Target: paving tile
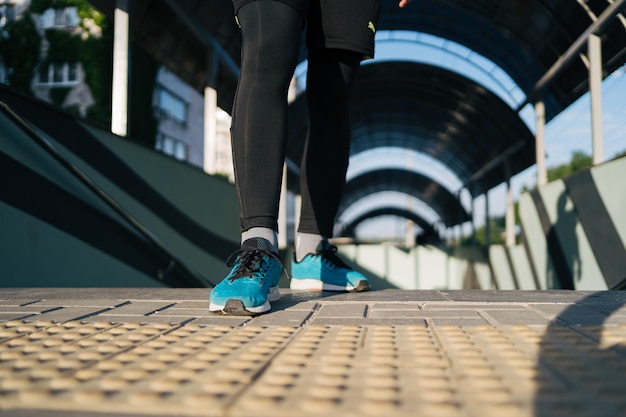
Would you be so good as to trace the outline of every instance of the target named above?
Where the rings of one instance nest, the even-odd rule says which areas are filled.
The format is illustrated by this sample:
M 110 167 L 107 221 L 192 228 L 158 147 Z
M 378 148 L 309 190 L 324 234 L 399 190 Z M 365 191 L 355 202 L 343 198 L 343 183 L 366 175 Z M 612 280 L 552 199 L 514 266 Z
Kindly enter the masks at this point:
M 414 291 L 409 291 L 390 289 L 385 290 L 379 290 L 357 293 L 338 293 L 340 294 L 324 293 L 329 295 L 323 298 L 323 303 L 334 302 L 414 302 L 437 301 L 451 301 L 446 295 L 439 291 L 434 290 Z
M 319 308 L 320 303 L 315 301 L 307 301 L 296 304 L 288 306 L 284 306 L 279 303 L 272 303 L 272 309 L 284 309 L 292 311 L 299 310 L 304 310 L 311 311 Z
M 0 313 L 0 321 L 5 321 L 26 319 L 35 315 L 36 314 L 28 313 Z
M 510 303 L 473 303 L 451 302 L 426 302 L 422 307 L 423 310 L 455 310 L 459 309 L 474 310 L 493 310 L 497 309 L 504 310 L 514 310 L 525 309 L 524 304 Z
M 405 303 L 383 302 L 377 303 L 370 303 L 369 305 L 370 311 L 387 310 L 394 310 L 413 311 L 421 309 L 421 304 L 415 302 Z
M 313 317 L 309 323 L 313 325 L 342 326 L 352 325 L 365 326 L 370 326 L 383 325 L 387 326 L 396 325 L 400 326 L 411 325 L 421 325 L 426 326 L 426 320 L 419 318 L 395 318 L 397 317 L 389 318 L 348 318 L 326 317 Z
M 481 313 L 488 321 L 502 325 L 528 325 L 549 324 L 551 320 L 533 311 L 527 310 L 489 310 Z
M 151 315 L 147 316 L 141 315 L 121 315 L 107 314 L 105 315 L 98 315 L 82 318 L 81 321 L 86 322 L 100 322 L 104 321 L 108 322 L 117 323 L 135 322 L 140 323 L 176 323 L 178 324 L 193 320 L 193 318 L 181 316 L 165 316 Z
M 193 300 L 188 300 L 178 301 L 174 302 L 170 309 L 191 309 L 204 310 L 208 310 L 209 304 L 209 300 L 208 298 L 205 300 L 201 300 L 197 301 Z
M 581 301 L 594 294 L 592 292 L 576 291 L 560 291 L 556 290 L 528 291 L 512 290 L 504 291 L 492 290 L 470 291 L 456 290 L 458 291 L 442 291 L 442 295 L 451 301 L 464 302 L 499 302 L 522 303 L 542 302 L 559 303 L 569 303 Z
M 528 308 L 537 312 L 546 317 L 553 319 L 560 315 L 562 313 L 569 308 L 570 308 L 575 304 L 569 304 L 547 303 L 539 304 L 533 303 L 528 304 Z
M 447 317 L 434 317 L 427 320 L 431 326 L 457 326 L 461 327 L 470 326 L 482 326 L 491 324 L 483 318 L 475 318 L 459 317 L 455 318 Z
M 163 301 L 135 301 L 120 306 L 102 314 L 111 315 L 149 315 L 159 311 L 165 310 L 177 304 L 173 302 Z
M 454 318 L 480 318 L 480 314 L 476 311 L 473 310 L 457 309 L 446 310 L 438 309 L 436 310 L 430 310 L 426 311 L 418 310 L 378 310 L 372 311 L 368 314 L 368 318 L 433 318 L 437 317 Z
M 315 316 L 316 318 L 321 317 L 353 318 L 363 318 L 366 316 L 367 306 L 366 304 L 343 304 L 339 305 L 331 304 L 322 304 L 321 308 L 317 312 Z
M 251 324 L 262 326 L 271 326 L 284 325 L 300 327 L 306 323 L 312 316 L 312 311 L 306 310 L 302 310 L 288 311 L 284 310 L 258 316 L 251 320 Z
M 58 306 L 53 307 L 49 306 L 38 306 L 29 305 L 25 306 L 0 306 L 0 313 L 9 314 L 39 314 L 43 312 L 53 310 L 62 307 Z
M 192 318 L 195 317 L 209 317 L 214 315 L 214 313 L 210 312 L 207 304 L 206 308 L 176 308 L 176 306 L 156 311 L 147 315 L 160 316 L 176 316 Z M 115 312 L 115 310 L 112 311 Z
M 0 308 L 4 307 L 5 306 L 23 306 L 39 302 L 41 300 L 35 299 L 1 299 L 0 297 Z
M 190 323 L 197 325 L 204 326 L 222 326 L 237 327 L 246 325 L 250 323 L 252 319 L 251 317 L 241 316 L 237 317 L 235 316 L 231 317 L 214 315 L 209 317 L 194 318 Z
M 70 306 L 66 307 L 55 308 L 41 312 L 40 314 L 28 318 L 27 321 L 38 320 L 51 320 L 60 322 L 81 319 L 102 313 L 108 311 L 107 307 L 104 309 L 101 307 L 77 307 Z
M 127 302 L 127 300 L 111 299 L 85 299 L 78 297 L 80 298 L 54 299 L 42 299 L 28 305 L 35 307 L 41 306 L 58 307 L 74 306 L 99 307 L 114 307 Z

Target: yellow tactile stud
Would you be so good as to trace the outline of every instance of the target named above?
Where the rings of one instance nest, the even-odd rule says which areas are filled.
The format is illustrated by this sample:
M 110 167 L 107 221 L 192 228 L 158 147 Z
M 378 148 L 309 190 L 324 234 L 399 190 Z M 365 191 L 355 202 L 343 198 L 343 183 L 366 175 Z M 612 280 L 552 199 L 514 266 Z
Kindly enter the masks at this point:
M 241 327 L 126 323 L 23 323 L 15 321 L 0 324 L 0 402 L 5 409 L 36 408 L 82 412 L 124 413 L 132 408 L 151 415 L 229 415 L 243 417 L 262 415 L 343 416 L 354 415 L 483 417 L 492 416 L 531 416 L 536 408 L 546 415 L 575 415 L 581 410 L 562 407 L 563 400 L 602 401 L 602 408 L 617 416 L 626 406 L 619 384 L 625 371 L 621 347 L 626 339 L 626 326 L 562 328 L 521 326 L 425 327 L 421 326 L 277 327 L 245 326 Z
M 422 349 L 432 349 L 429 353 L 436 352 L 437 344 L 428 332 L 415 331 L 409 326 L 383 326 L 364 327 L 352 326 L 348 328 L 306 328 L 273 360 L 271 365 L 255 384 L 255 388 L 273 384 L 270 394 L 281 400 L 271 404 L 271 412 L 276 416 L 288 415 L 296 409 L 303 415 L 339 415 L 356 412 L 369 415 L 378 415 L 389 412 L 393 415 L 414 415 L 417 389 L 411 380 L 415 375 L 406 370 L 421 370 L 412 345 L 417 345 Z M 256 398 L 265 391 L 260 389 L 243 396 L 233 409 L 233 415 L 253 415 L 260 405 Z
M 75 411 L 98 409 L 104 412 L 122 411 L 132 405 L 141 405 L 141 411 L 156 414 L 181 413 L 191 415 L 223 414 L 226 407 L 239 392 L 246 387 L 298 330 L 291 327 L 264 328 L 251 326 L 246 328 L 186 326 L 182 327 L 166 324 L 143 325 L 131 323 L 106 327 L 71 323 L 53 327 L 53 331 L 33 337 L 39 341 L 55 341 L 38 349 L 24 349 L 25 343 L 14 343 L 9 347 L 14 356 L 0 350 L 2 357 L 10 360 L 11 366 L 0 372 L 0 386 L 11 387 L 12 393 L 2 396 L 3 406 L 11 408 L 42 408 Z M 50 368 L 36 368 L 38 361 L 35 356 L 42 349 L 61 353 L 61 356 L 49 355 Z M 26 379 L 16 378 L 16 372 L 24 374 Z M 25 333 L 34 333 L 36 328 L 31 327 Z M 9 335 L 14 338 L 20 335 L 13 332 Z M 33 377 L 39 382 L 33 384 Z

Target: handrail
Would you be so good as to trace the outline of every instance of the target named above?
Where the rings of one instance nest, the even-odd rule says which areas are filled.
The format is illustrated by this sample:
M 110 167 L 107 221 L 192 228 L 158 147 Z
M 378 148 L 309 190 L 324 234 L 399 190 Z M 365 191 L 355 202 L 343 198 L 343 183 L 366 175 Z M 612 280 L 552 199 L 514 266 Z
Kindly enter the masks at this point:
M 75 177 L 118 214 L 135 230 L 146 239 L 159 256 L 165 258 L 167 263 L 164 267 L 157 269 L 155 278 L 164 283 L 174 272 L 178 272 L 185 284 L 191 287 L 212 287 L 216 285 L 199 274 L 199 273 L 188 268 L 167 249 L 152 232 L 151 232 L 113 198 L 80 169 L 65 158 L 52 143 L 35 130 L 31 124 L 14 111 L 5 103 L 0 100 L 0 109 L 13 121 L 17 123 L 34 142 L 42 148 Z

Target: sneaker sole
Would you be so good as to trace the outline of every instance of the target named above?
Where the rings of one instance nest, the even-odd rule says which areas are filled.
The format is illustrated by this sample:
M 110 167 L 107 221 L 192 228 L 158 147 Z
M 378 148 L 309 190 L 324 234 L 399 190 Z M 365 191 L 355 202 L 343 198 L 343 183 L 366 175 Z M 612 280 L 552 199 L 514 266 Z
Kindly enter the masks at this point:
M 223 305 L 219 305 L 211 304 L 209 308 L 210 311 L 216 313 L 221 313 L 226 315 L 241 316 L 253 316 L 261 314 L 268 312 L 271 308 L 270 303 L 266 301 L 262 306 L 246 308 L 241 300 L 230 299 Z
M 271 310 L 270 302 L 274 302 L 280 300 L 280 292 L 278 287 L 271 287 L 266 302 L 260 306 L 252 307 L 245 307 L 244 303 L 240 300 L 234 299 L 230 299 L 223 305 L 212 303 L 209 306 L 209 311 L 217 313 L 221 313 L 229 315 L 244 316 L 250 316 L 262 314 Z
M 290 285 L 290 289 L 299 290 L 333 291 L 340 292 L 361 292 L 370 290 L 370 285 L 368 281 L 362 280 L 355 286 L 342 286 L 326 283 L 316 279 L 296 279 L 292 278 Z

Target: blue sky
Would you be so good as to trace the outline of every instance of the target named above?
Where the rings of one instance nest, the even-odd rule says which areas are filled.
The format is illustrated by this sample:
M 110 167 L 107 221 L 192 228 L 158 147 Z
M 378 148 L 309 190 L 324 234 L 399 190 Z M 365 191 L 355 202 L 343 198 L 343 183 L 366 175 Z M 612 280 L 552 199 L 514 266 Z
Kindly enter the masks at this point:
M 485 58 L 462 46 L 446 40 L 425 34 L 395 31 L 377 34 L 377 48 L 375 61 L 401 59 L 428 63 L 456 71 L 482 84 L 515 108 L 524 100 L 524 95 L 504 71 Z M 592 144 L 591 138 L 590 99 L 586 94 L 549 123 L 546 127 L 546 162 L 549 168 L 569 161 L 573 152 L 578 150 L 591 154 Z M 603 82 L 603 110 L 604 156 L 607 161 L 618 153 L 626 150 L 626 67 L 622 67 Z M 398 154 L 394 149 L 355 157 L 351 162 L 349 177 L 374 166 L 397 166 L 410 167 L 429 174 L 453 191 L 461 184 L 446 168 L 419 154 Z M 396 237 L 402 235 L 405 222 L 387 218 L 377 218 L 364 223 L 357 231 L 361 237 L 377 236 L 383 231 Z M 384 198 L 400 206 L 416 208 L 428 219 L 434 215 L 417 200 L 406 196 L 387 194 L 373 197 L 347 214 L 351 217 L 376 204 L 376 199 Z M 532 166 L 512 179 L 512 189 L 516 201 L 524 185 L 531 188 L 536 182 L 536 167 Z M 504 215 L 505 188 L 503 184 L 489 193 L 490 211 L 492 215 Z M 528 105 L 520 114 L 531 130 L 535 131 L 534 110 Z M 475 201 L 477 224 L 484 224 L 484 196 Z

